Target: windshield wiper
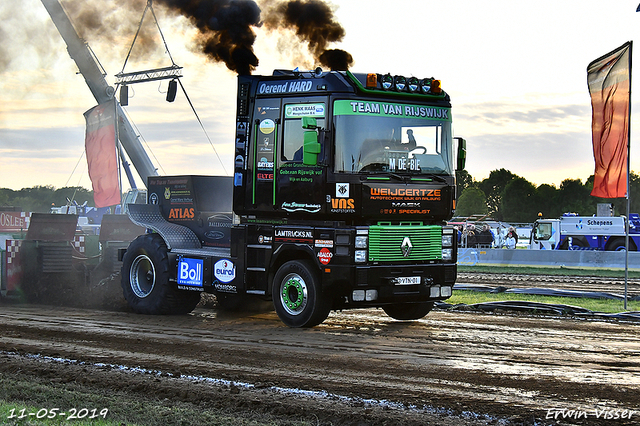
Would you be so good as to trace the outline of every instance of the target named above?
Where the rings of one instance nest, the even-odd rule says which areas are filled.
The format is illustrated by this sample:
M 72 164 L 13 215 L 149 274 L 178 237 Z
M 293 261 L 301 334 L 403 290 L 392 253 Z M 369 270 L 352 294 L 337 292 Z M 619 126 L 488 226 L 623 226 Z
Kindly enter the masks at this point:
M 428 174 L 424 175 L 420 175 L 422 176 L 426 176 L 433 179 L 443 183 L 446 183 L 446 180 L 443 176 L 434 174 Z

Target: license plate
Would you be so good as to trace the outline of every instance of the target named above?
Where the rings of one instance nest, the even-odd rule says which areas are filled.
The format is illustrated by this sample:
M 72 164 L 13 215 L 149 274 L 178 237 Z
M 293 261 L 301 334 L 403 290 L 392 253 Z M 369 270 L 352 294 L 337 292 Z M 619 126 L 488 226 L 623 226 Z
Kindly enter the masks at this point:
M 395 284 L 398 285 L 413 285 L 420 284 L 421 282 L 421 277 L 419 276 L 415 276 L 411 277 L 401 277 L 395 278 Z

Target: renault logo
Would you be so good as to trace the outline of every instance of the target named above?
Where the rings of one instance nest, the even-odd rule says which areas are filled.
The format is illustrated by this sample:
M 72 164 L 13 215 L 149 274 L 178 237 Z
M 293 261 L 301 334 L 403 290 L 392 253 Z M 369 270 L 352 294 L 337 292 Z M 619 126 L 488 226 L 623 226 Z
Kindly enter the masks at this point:
M 401 247 L 402 252 L 404 257 L 408 257 L 410 255 L 412 248 L 413 247 L 409 237 L 405 237 L 402 242 Z

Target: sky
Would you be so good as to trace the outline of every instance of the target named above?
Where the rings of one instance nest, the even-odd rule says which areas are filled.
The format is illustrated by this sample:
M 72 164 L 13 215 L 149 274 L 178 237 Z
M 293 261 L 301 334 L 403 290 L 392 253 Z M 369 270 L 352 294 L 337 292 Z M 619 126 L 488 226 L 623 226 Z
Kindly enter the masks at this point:
M 329 3 L 346 33 L 342 41 L 328 46 L 348 51 L 355 59 L 351 71 L 440 78 L 443 89 L 451 96 L 454 135 L 467 139 L 467 170 L 477 182 L 489 176 L 491 171 L 504 168 L 537 184 L 559 185 L 564 179 L 587 179 L 595 171 L 591 139 L 591 110 L 586 71 L 589 62 L 640 36 L 640 13 L 635 12 L 640 0 L 563 0 L 524 2 L 510 0 L 388 1 L 337 0 Z M 19 189 L 39 185 L 91 187 L 84 153 L 85 113 L 96 103 L 40 0 L 5 0 L 0 5 L 0 147 L 0 188 Z M 162 175 L 233 173 L 236 74 L 220 63 L 211 61 L 198 51 L 194 42 L 197 32 L 187 19 L 167 14 L 156 2 L 154 8 L 174 62 L 183 67 L 183 84 L 205 128 L 205 134 L 180 90 L 174 103 L 165 102 L 166 81 L 131 85 L 129 105 L 125 108 L 155 166 Z M 313 69 L 317 64 L 289 30 L 275 32 L 261 26 L 256 31 L 254 50 L 260 62 L 254 74 L 270 75 L 275 68 Z M 90 33 L 85 36 L 107 74 L 107 80 L 111 85 L 122 68 L 136 28 L 118 29 L 116 37 Z M 172 64 L 160 47 L 143 56 L 136 45 L 124 71 L 136 71 Z M 139 10 L 125 14 L 127 19 L 138 24 L 147 0 L 102 0 L 100 14 L 121 25 L 121 2 L 133 3 Z M 637 93 L 632 93 L 631 171 L 640 172 L 640 106 Z M 71 8 L 75 2 L 62 0 L 64 7 Z M 154 24 L 147 16 L 145 26 Z

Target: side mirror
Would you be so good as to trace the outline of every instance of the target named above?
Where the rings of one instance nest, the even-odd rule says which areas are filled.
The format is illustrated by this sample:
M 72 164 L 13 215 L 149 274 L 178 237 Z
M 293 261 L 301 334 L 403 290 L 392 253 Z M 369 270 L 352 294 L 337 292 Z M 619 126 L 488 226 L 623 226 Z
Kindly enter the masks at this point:
M 457 141 L 457 164 L 456 171 L 464 170 L 466 162 L 466 140 L 460 137 L 456 137 L 453 139 Z
M 302 117 L 302 128 L 306 130 L 314 130 L 318 128 L 316 118 L 312 117 L 310 117 L 304 116 L 306 117 Z
M 321 150 L 321 145 L 318 141 L 318 134 L 316 130 L 318 129 L 316 117 L 302 117 L 302 128 L 305 129 L 303 137 L 303 165 L 317 165 L 318 159 L 318 155 Z
M 303 138 L 303 165 L 317 165 L 317 157 L 321 150 L 321 145 L 318 141 L 318 136 L 315 130 L 310 131 L 305 131 Z

